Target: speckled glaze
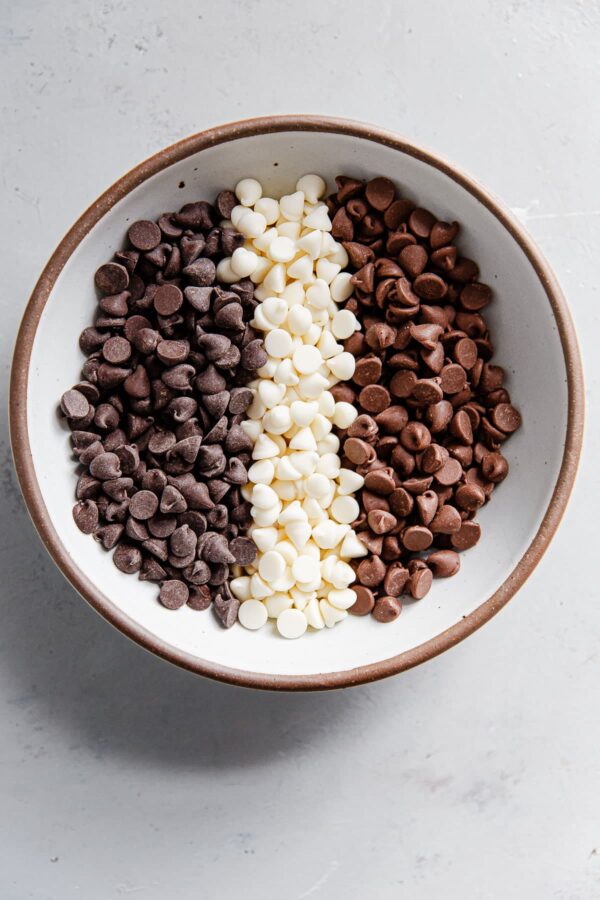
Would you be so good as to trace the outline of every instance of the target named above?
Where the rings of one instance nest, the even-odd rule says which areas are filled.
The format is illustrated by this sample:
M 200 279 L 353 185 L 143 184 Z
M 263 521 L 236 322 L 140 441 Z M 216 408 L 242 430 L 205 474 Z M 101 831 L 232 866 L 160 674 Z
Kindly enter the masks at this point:
M 470 178 L 437 157 L 384 130 L 351 121 L 308 116 L 287 116 L 248 120 L 215 128 L 188 138 L 164 150 L 133 169 L 108 190 L 78 220 L 59 245 L 39 279 L 26 310 L 20 331 L 12 369 L 10 414 L 12 446 L 19 480 L 31 517 L 49 553 L 75 588 L 102 616 L 148 650 L 187 669 L 220 680 L 251 687 L 290 690 L 306 690 L 345 687 L 386 677 L 414 666 L 444 651 L 477 629 L 505 605 L 532 572 L 551 541 L 566 506 L 574 480 L 582 442 L 584 408 L 582 371 L 577 343 L 567 305 L 549 267 L 527 234 L 505 209 Z M 427 168 L 434 175 L 442 175 L 494 217 L 519 256 L 524 256 L 549 304 L 548 328 L 558 333 L 556 367 L 563 367 L 566 381 L 565 400 L 557 426 L 564 429 L 564 439 L 558 436 L 556 475 L 548 491 L 548 499 L 537 512 L 539 523 L 530 540 L 521 540 L 520 551 L 492 591 L 482 593 L 481 602 L 434 635 L 399 653 L 334 671 L 311 671 L 307 660 L 305 670 L 285 673 L 236 668 L 187 651 L 147 627 L 100 589 L 66 548 L 42 495 L 32 447 L 28 402 L 31 358 L 40 321 L 48 300 L 54 302 L 57 279 L 84 240 L 94 240 L 93 228 L 123 199 L 150 178 L 191 157 L 199 167 L 203 151 L 235 141 L 260 139 L 268 149 L 270 135 L 321 135 L 324 145 L 342 135 L 343 145 L 353 148 L 347 161 L 341 156 L 335 161 L 339 171 L 355 171 L 357 165 L 369 172 L 369 147 L 384 147 Z M 356 641 L 361 622 L 354 621 L 352 641 Z M 218 172 L 213 174 L 215 188 L 222 185 Z M 523 405 L 525 428 L 531 411 Z M 458 579 L 468 579 L 467 565 Z M 397 625 L 376 628 L 402 627 L 403 615 Z M 339 631 L 339 640 L 343 640 L 345 625 Z M 518 389 L 513 396 L 519 406 Z M 239 174 L 255 174 L 240 170 Z

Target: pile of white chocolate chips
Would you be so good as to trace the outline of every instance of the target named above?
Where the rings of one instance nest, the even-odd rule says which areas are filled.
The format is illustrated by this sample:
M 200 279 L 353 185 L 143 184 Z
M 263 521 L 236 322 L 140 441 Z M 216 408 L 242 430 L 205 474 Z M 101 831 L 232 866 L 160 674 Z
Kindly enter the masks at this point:
M 363 486 L 363 476 L 340 466 L 339 441 L 331 428 L 347 429 L 359 413 L 350 403 L 336 402 L 329 389 L 338 382 L 353 378 L 355 358 L 343 349 L 343 341 L 361 327 L 353 313 L 338 307 L 353 294 L 346 251 L 331 235 L 332 223 L 322 198 L 327 186 L 321 176 L 310 174 L 299 179 L 294 193 L 276 199 L 263 196 L 262 184 L 251 178 L 242 179 L 234 189 L 239 202 L 231 214 L 231 224 L 246 237 L 246 244 L 217 266 L 217 280 L 228 284 L 249 277 L 256 286 L 254 296 L 259 302 L 251 325 L 263 334 L 268 360 L 250 386 L 256 394 L 242 426 L 254 443 L 248 484 L 241 491 L 251 505 L 253 523 L 248 532 L 259 550 L 253 566 L 236 568 L 230 587 L 240 601 L 239 622 L 248 629 L 257 629 L 273 618 L 282 637 L 297 638 L 311 628 L 331 627 L 344 619 L 357 598 L 351 587 L 356 575 L 348 561 L 369 553 L 351 527 L 360 512 L 353 493 Z

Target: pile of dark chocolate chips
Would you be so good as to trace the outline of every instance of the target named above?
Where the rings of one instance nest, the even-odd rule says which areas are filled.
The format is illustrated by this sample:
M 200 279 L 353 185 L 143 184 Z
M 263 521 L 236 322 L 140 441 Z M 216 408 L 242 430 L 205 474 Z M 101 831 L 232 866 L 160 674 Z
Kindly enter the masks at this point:
M 231 191 L 223 191 L 213 205 L 203 201 L 185 204 L 178 213 L 164 213 L 157 222 L 137 221 L 128 229 L 128 245 L 94 273 L 100 303 L 95 324 L 82 332 L 79 346 L 88 357 L 82 369 L 83 380 L 62 396 L 60 408 L 72 432 L 72 446 L 80 467 L 73 518 L 81 531 L 92 535 L 108 550 L 114 550 L 113 561 L 120 570 L 160 584 L 159 600 L 171 610 L 186 604 L 199 611 L 211 605 L 222 624 L 229 628 L 236 620 L 239 603 L 229 588 L 230 566 L 252 564 L 257 550 L 246 534 L 251 521 L 250 507 L 239 490 L 246 483 L 252 445 L 240 424 L 253 397 L 247 383 L 268 358 L 260 340 L 249 324 L 256 304 L 251 280 L 221 286 L 216 279 L 216 263 L 244 244 L 244 236 L 216 224 L 229 216 L 237 200 Z
M 458 552 L 476 545 L 481 533 L 475 514 L 490 499 L 494 489 L 508 474 L 509 465 L 500 448 L 522 421 L 503 385 L 505 370 L 491 362 L 494 349 L 482 310 L 493 299 L 491 287 L 478 281 L 478 264 L 460 255 L 455 240 L 459 231 L 459 223 L 439 221 L 433 213 L 400 196 L 391 180 L 380 176 L 367 182 L 340 175 L 336 180 L 338 190 L 326 200 L 333 222 L 332 235 L 345 246 L 353 272 L 354 295 L 345 303 L 363 325 L 344 345 L 357 359 L 353 382 L 333 386 L 334 397 L 356 405 L 361 413 L 347 431 L 340 432 L 344 465 L 359 472 L 366 481 L 358 499 L 362 514 L 353 526 L 370 553 L 355 566 L 357 602 L 351 611 L 361 616 L 371 612 L 380 622 L 391 621 L 400 614 L 402 593 L 420 600 L 430 589 L 433 577 L 452 577 L 460 568 Z

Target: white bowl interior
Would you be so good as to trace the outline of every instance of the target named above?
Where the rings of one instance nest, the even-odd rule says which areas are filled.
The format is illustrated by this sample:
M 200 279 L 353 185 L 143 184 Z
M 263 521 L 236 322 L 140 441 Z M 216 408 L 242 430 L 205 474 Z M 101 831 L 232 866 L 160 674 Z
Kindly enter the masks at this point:
M 46 304 L 33 345 L 28 388 L 28 424 L 33 463 L 45 505 L 58 534 L 73 561 L 116 607 L 171 647 L 221 666 L 271 674 L 308 675 L 345 670 L 385 659 L 420 645 L 460 621 L 488 599 L 509 575 L 535 535 L 552 494 L 561 463 L 567 423 L 567 393 L 565 365 L 557 328 L 546 293 L 525 253 L 495 216 L 463 187 L 437 169 L 402 152 L 366 139 L 330 133 L 287 132 L 243 138 L 204 150 L 156 174 L 117 203 L 78 246 L 61 273 Z M 83 357 L 78 347 L 79 332 L 92 322 L 96 302 L 93 271 L 121 246 L 129 222 L 154 217 L 194 199 L 213 198 L 221 188 L 233 186 L 241 176 L 256 176 L 268 192 L 290 192 L 299 176 L 312 170 L 321 173 L 333 188 L 333 177 L 340 173 L 369 177 L 383 173 L 394 180 L 404 192 L 443 219 L 461 221 L 460 250 L 480 263 L 482 279 L 494 287 L 496 298 L 487 311 L 498 361 L 509 373 L 507 387 L 524 417 L 524 425 L 506 447 L 512 473 L 479 516 L 483 533 L 478 546 L 462 555 L 462 569 L 455 578 L 438 581 L 422 602 L 407 602 L 400 618 L 384 626 L 370 618 L 348 618 L 343 624 L 291 642 L 276 637 L 270 625 L 258 632 L 248 632 L 238 625 L 225 632 L 211 612 L 167 611 L 156 600 L 157 587 L 120 573 L 97 543 L 77 530 L 71 516 L 76 478 L 67 431 L 55 413 L 60 394 L 79 379 Z

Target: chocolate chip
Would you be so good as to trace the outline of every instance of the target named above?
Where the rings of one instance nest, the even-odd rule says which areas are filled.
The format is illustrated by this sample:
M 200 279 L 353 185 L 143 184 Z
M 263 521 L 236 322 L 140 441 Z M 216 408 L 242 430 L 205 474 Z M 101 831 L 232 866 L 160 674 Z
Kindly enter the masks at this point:
M 432 229 L 436 221 L 435 217 L 428 210 L 421 208 L 416 208 L 411 213 L 408 219 L 408 225 L 410 229 L 418 238 L 425 239 L 429 238 Z
M 166 562 L 168 558 L 168 546 L 166 540 L 162 540 L 157 538 L 150 538 L 143 541 L 142 547 L 145 552 L 149 553 L 161 561 Z
M 88 413 L 90 409 L 90 405 L 84 394 L 77 390 L 71 389 L 63 394 L 61 400 L 61 409 L 65 416 L 74 419 L 83 419 Z
M 253 340 L 244 347 L 241 354 L 241 364 L 244 369 L 252 372 L 264 366 L 268 359 L 268 357 L 261 340 Z
M 73 516 L 76 526 L 85 534 L 92 534 L 98 527 L 99 518 L 98 505 L 91 499 L 87 499 L 79 502 L 73 508 Z
M 499 429 L 507 434 L 511 434 L 521 426 L 521 417 L 518 411 L 509 403 L 499 403 L 493 409 L 491 417 L 493 424 Z
M 115 524 L 105 525 L 97 529 L 94 534 L 94 538 L 99 541 L 106 550 L 110 550 L 114 548 L 124 532 L 124 525 L 116 523 Z
M 187 523 L 177 528 L 170 537 L 169 542 L 171 552 L 177 556 L 181 557 L 185 557 L 196 551 L 197 537 Z
M 435 479 L 441 486 L 449 486 L 455 484 L 460 481 L 463 473 L 461 464 L 456 459 L 448 458 L 442 467 L 433 474 Z
M 413 572 L 410 577 L 407 584 L 408 591 L 414 599 L 419 600 L 423 598 L 429 591 L 431 587 L 433 578 L 432 572 L 427 568 L 420 568 Z
M 433 538 L 433 534 L 426 526 L 415 525 L 407 528 L 402 535 L 402 543 L 406 549 L 415 552 L 426 550 L 431 545 Z
M 125 477 L 115 479 L 106 481 L 103 484 L 103 492 L 113 500 L 120 502 L 126 499 L 133 486 L 133 479 Z
M 366 478 L 359 496 L 360 515 L 355 525 L 359 539 L 373 555 L 356 566 L 359 586 L 375 566 L 375 582 L 370 589 L 375 603 L 406 590 L 419 599 L 431 586 L 432 570 L 414 555 L 430 549 L 436 573 L 449 574 L 457 568 L 453 545 L 473 540 L 480 526 L 471 527 L 469 518 L 488 498 L 509 469 L 499 448 L 521 421 L 503 385 L 504 371 L 490 362 L 494 350 L 481 310 L 491 298 L 490 288 L 477 282 L 478 266 L 460 254 L 453 243 L 459 232 L 458 223 L 437 221 L 434 215 L 406 200 L 394 200 L 394 183 L 383 181 L 384 200 L 378 201 L 379 179 L 367 184 L 341 176 L 337 181 L 339 190 L 326 201 L 337 230 L 348 238 L 344 245 L 354 272 L 351 282 L 356 292 L 346 304 L 364 327 L 345 341 L 345 350 L 357 358 L 352 384 L 332 387 L 333 398 L 359 406 L 359 415 L 347 430 L 338 429 L 346 464 Z M 377 579 L 377 568 L 399 565 L 401 587 L 393 591 Z
M 377 535 L 386 534 L 392 531 L 397 526 L 397 519 L 391 513 L 381 509 L 374 509 L 369 512 L 367 518 L 368 524 L 371 530 Z
M 395 489 L 390 496 L 389 502 L 391 509 L 397 517 L 402 518 L 409 516 L 413 508 L 414 504 L 413 498 L 404 488 L 400 487 Z
M 447 289 L 447 284 L 440 276 L 429 272 L 418 275 L 415 279 L 413 284 L 413 288 L 418 297 L 429 302 L 439 301 L 446 295 Z
M 485 493 L 479 485 L 472 483 L 466 483 L 461 485 L 456 489 L 455 496 L 455 502 L 459 508 L 471 512 L 475 511 L 485 504 L 486 497 Z
M 394 185 L 387 177 L 377 177 L 368 182 L 365 188 L 366 199 L 373 208 L 381 212 L 389 208 L 395 197 L 395 190 Z
M 186 604 L 192 609 L 196 611 L 202 611 L 206 609 L 211 605 L 212 599 L 211 590 L 205 585 L 192 585 L 189 586 L 189 596 Z
M 380 379 L 382 371 L 382 363 L 380 359 L 376 357 L 365 357 L 357 361 L 353 377 L 353 381 L 360 386 L 365 386 L 371 384 L 376 384 Z
M 257 551 L 256 545 L 250 538 L 238 537 L 233 540 L 230 545 L 230 549 L 236 564 L 245 566 L 253 563 L 256 557 Z
M 485 455 L 482 460 L 481 467 L 482 474 L 485 479 L 493 483 L 499 483 L 507 476 L 509 468 L 508 462 L 502 454 L 498 452 L 493 452 Z
M 201 258 L 186 266 L 183 270 L 183 274 L 187 278 L 191 285 L 198 286 L 208 286 L 214 284 L 216 276 L 216 267 L 212 260 L 205 258 Z
M 425 526 L 429 526 L 435 518 L 438 507 L 439 501 L 437 493 L 432 490 L 425 490 L 422 494 L 416 495 L 415 502 L 421 524 Z
M 390 622 L 397 618 L 400 614 L 402 609 L 401 603 L 397 597 L 391 596 L 383 596 L 376 600 L 372 613 L 373 617 L 378 621 L 384 623 Z
M 162 583 L 159 595 L 159 599 L 162 605 L 169 609 L 174 610 L 179 608 L 187 603 L 189 596 L 189 590 L 187 586 L 183 581 L 177 580 L 167 580 Z
M 219 213 L 223 219 L 230 219 L 232 210 L 239 203 L 234 192 L 229 190 L 224 190 L 219 193 L 215 201 L 215 205 Z
M 143 523 L 131 517 L 129 517 L 126 522 L 125 529 L 125 533 L 130 539 L 141 542 L 147 541 L 149 537 L 148 531 Z
M 188 583 L 192 585 L 204 585 L 208 583 L 211 577 L 211 570 L 208 564 L 201 560 L 196 560 L 183 570 L 183 574 Z
M 370 472 L 365 476 L 365 487 L 373 493 L 387 495 L 393 493 L 396 487 L 392 469 L 384 469 Z
M 427 564 L 435 577 L 450 577 L 456 574 L 460 568 L 460 557 L 455 551 L 447 549 L 445 550 L 439 550 L 432 553 L 427 557 Z
M 370 589 L 362 585 L 352 585 L 352 589 L 356 596 L 356 602 L 349 608 L 349 612 L 357 616 L 363 616 L 368 614 L 372 611 L 375 604 L 374 594 Z
M 478 541 L 481 535 L 481 530 L 478 523 L 472 520 L 463 522 L 459 531 L 451 535 L 451 542 L 453 547 L 458 550 L 466 550 L 472 548 Z
M 453 534 L 459 531 L 462 523 L 462 519 L 457 509 L 449 504 L 445 504 L 438 511 L 429 525 L 430 530 L 434 533 L 447 534 Z
M 90 464 L 90 475 L 103 481 L 110 479 L 119 478 L 122 474 L 120 469 L 119 458 L 115 453 L 109 452 L 105 452 L 94 457 Z
M 477 283 L 473 283 L 465 285 L 460 294 L 460 301 L 464 309 L 470 312 L 478 312 L 488 304 L 492 298 L 492 292 L 488 285 Z
M 464 337 L 457 341 L 454 347 L 453 356 L 455 361 L 466 370 L 472 369 L 476 362 L 478 354 L 477 350 L 477 346 L 474 341 L 467 337 Z
M 133 372 L 125 380 L 123 386 L 126 393 L 131 397 L 138 399 L 147 398 L 151 392 L 150 382 L 146 370 L 143 365 L 138 365 Z
M 131 574 L 140 570 L 142 563 L 142 552 L 135 546 L 124 543 L 119 543 L 116 548 L 113 554 L 113 561 L 116 567 L 121 571 L 127 574 Z
M 161 241 L 161 230 L 158 225 L 153 222 L 146 220 L 142 220 L 134 223 L 128 230 L 128 239 L 132 246 L 138 250 L 145 252 L 153 250 Z
M 226 628 L 230 628 L 236 622 L 240 603 L 233 597 L 227 597 L 220 591 L 214 596 L 213 607 L 214 611 L 221 624 Z
M 149 558 L 144 558 L 138 577 L 142 581 L 162 582 L 166 577 L 167 573 L 155 559 Z
M 154 295 L 153 300 L 154 307 L 157 313 L 161 316 L 170 316 L 177 312 L 181 307 L 183 303 L 183 295 L 181 289 L 174 284 L 163 284 L 158 287 Z
M 390 406 L 391 400 L 390 394 L 387 388 L 377 384 L 369 384 L 362 389 L 359 395 L 359 402 L 363 409 L 370 413 L 376 414 L 381 412 Z
M 96 285 L 102 293 L 112 295 L 120 292 L 126 290 L 129 284 L 129 274 L 126 267 L 118 263 L 106 263 L 98 268 L 94 276 Z
M 400 434 L 400 440 L 405 449 L 411 452 L 419 452 L 424 450 L 431 442 L 431 434 L 428 428 L 421 422 L 414 421 L 408 423 L 402 430 Z
M 403 592 L 406 584 L 409 578 L 409 571 L 399 562 L 394 562 L 388 567 L 383 584 L 383 589 L 388 596 L 399 597 Z
M 451 404 L 447 400 L 442 400 L 427 408 L 426 416 L 429 423 L 431 432 L 435 434 L 439 433 L 445 430 L 453 417 L 453 409 Z
M 407 398 L 411 396 L 418 379 L 413 371 L 404 370 L 396 373 L 392 378 L 390 382 L 390 391 L 393 396 L 399 398 Z
M 350 438 L 344 442 L 344 453 L 349 460 L 356 465 L 362 465 L 368 461 L 375 458 L 375 454 L 372 448 L 363 440 L 356 438 Z
M 132 516 L 137 519 L 144 521 L 152 518 L 155 514 L 158 508 L 159 503 L 156 494 L 147 490 L 142 490 L 135 493 L 130 501 L 129 510 Z
M 436 379 L 426 378 L 417 380 L 412 392 L 412 398 L 419 404 L 429 406 L 438 402 L 443 399 L 443 392 L 439 383 Z
M 377 586 L 383 582 L 387 569 L 385 563 L 379 558 L 374 556 L 361 560 L 357 569 L 357 578 L 361 585 L 372 588 Z

